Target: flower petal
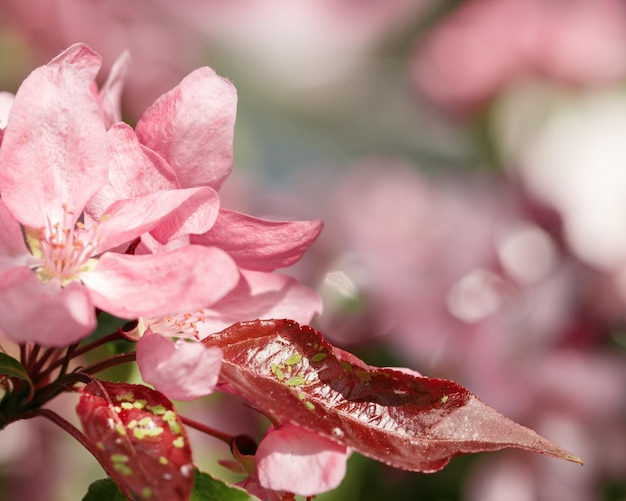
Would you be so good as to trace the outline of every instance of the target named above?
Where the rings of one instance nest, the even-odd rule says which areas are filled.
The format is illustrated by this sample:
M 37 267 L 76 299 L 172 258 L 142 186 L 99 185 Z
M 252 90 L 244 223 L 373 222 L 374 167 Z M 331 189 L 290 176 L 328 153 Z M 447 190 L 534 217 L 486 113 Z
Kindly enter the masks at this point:
M 227 251 L 242 268 L 260 271 L 272 271 L 278 268 L 290 266 L 298 260 L 318 236 L 322 228 L 322 221 L 295 221 L 281 222 L 261 219 L 230 210 L 221 209 L 217 219 L 210 231 L 205 234 L 192 237 L 191 242 L 206 245 L 214 245 Z
M 14 94 L 7 92 L 0 92 L 0 130 L 4 129 L 7 123 L 13 103 L 15 98 Z M 0 134 L 0 138 L 2 137 Z
M 107 136 L 111 152 L 108 177 L 108 182 L 89 202 L 85 210 L 92 220 L 98 220 L 109 206 L 117 200 L 130 199 L 163 190 L 170 190 L 180 188 L 176 175 L 170 166 L 156 153 L 140 144 L 132 128 L 126 123 L 120 122 L 113 125 L 107 132 Z
M 217 214 L 219 205 L 219 197 L 213 189 L 205 187 L 163 191 L 152 193 L 139 197 L 117 201 L 106 210 L 98 227 L 99 242 L 94 254 L 116 247 L 158 227 L 158 234 L 162 239 L 174 238 L 180 232 L 184 232 L 188 226 L 193 228 L 200 224 L 211 225 Z
M 8 269 L 0 278 L 0 328 L 16 343 L 34 342 L 44 346 L 65 346 L 78 341 L 92 332 L 96 325 L 95 309 L 86 288 L 81 284 L 75 282 L 63 288 L 54 283 L 42 283 L 30 269 L 23 267 Z
M 146 383 L 150 384 L 170 399 L 186 401 L 195 399 L 212 393 L 217 383 L 221 365 L 222 353 L 221 349 L 214 347 L 206 347 L 201 343 L 180 341 L 176 342 L 154 333 L 148 330 L 137 343 L 137 361 L 142 377 Z
M 176 171 L 182 187 L 209 186 L 217 191 L 232 169 L 233 139 L 237 97 L 235 88 L 229 81 L 220 77 L 210 68 L 204 67 L 193 72 L 183 79 L 178 86 L 160 97 L 141 117 L 136 127 L 137 134 L 141 142 L 161 155 Z
M 316 434 L 293 425 L 288 424 L 278 429 L 270 431 L 263 439 L 259 445 L 255 455 L 259 482 L 265 488 L 277 491 L 286 491 L 305 496 L 312 496 L 336 488 L 341 482 L 345 476 L 347 459 L 349 455 L 346 447 Z
M 117 59 L 113 65 L 106 80 L 98 92 L 97 100 L 103 117 L 104 122 L 107 128 L 111 127 L 113 124 L 122 120 L 121 101 L 122 90 L 131 64 L 130 52 L 126 49 Z
M 173 251 L 150 255 L 125 255 L 108 252 L 101 257 L 95 270 L 82 273 L 81 278 L 90 290 L 95 304 L 101 309 L 121 318 L 136 318 L 140 316 L 160 316 L 181 311 L 197 309 L 218 300 L 229 292 L 237 283 L 239 276 L 237 266 L 227 254 L 219 249 L 199 246 L 187 246 Z
M 186 312 L 165 317 L 142 319 L 143 327 L 148 326 L 151 331 L 169 337 L 181 337 L 203 339 L 232 325 L 242 319 L 265 319 L 282 318 L 299 319 L 303 323 L 309 323 L 313 316 L 321 311 L 321 300 L 315 291 L 300 284 L 292 278 L 274 273 L 253 272 L 240 269 L 241 279 L 235 288 L 215 304 L 206 303 L 199 312 Z
M 298 319 L 299 323 L 308 324 L 314 315 L 321 312 L 322 306 L 319 296 L 313 289 L 300 284 L 292 278 L 276 273 L 264 273 L 240 269 L 241 279 L 237 287 L 217 303 L 204 308 L 204 321 L 198 324 L 201 340 L 212 333 L 218 332 L 243 319 L 262 319 L 283 318 Z
M 100 57 L 84 45 L 75 44 L 48 64 L 33 71 L 22 84 L 17 92 L 4 134 L 0 151 L 0 183 L 3 200 L 21 224 L 37 228 L 43 227 L 50 222 L 62 222 L 68 210 L 73 219 L 68 224 L 76 221 L 90 197 L 107 181 L 108 151 L 104 126 L 100 112 L 90 87 L 100 66 Z
M 0 198 L 0 270 L 9 267 L 27 265 L 29 259 L 32 257 L 25 244 L 21 228 L 2 200 Z

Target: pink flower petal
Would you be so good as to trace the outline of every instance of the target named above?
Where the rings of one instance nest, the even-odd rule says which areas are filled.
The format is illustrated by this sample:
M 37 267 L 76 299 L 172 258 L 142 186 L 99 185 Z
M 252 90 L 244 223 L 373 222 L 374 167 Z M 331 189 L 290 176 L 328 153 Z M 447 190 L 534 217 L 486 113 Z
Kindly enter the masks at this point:
M 103 118 L 105 124 L 107 128 L 111 127 L 113 124 L 122 120 L 121 101 L 122 90 L 131 65 L 131 59 L 129 50 L 125 50 L 114 63 L 108 75 L 107 79 L 102 86 L 98 94 L 97 99 Z
M 276 430 L 270 431 L 262 440 L 255 455 L 259 482 L 263 487 L 276 491 L 286 491 L 305 496 L 312 496 L 336 488 L 341 482 L 345 476 L 348 453 L 346 446 L 336 443 L 307 430 L 288 424 Z
M 232 151 L 237 97 L 235 88 L 230 82 L 218 76 L 212 69 L 205 67 L 193 72 L 183 79 L 178 86 L 162 96 L 141 116 L 136 128 L 137 134 L 141 142 L 161 155 L 175 170 L 183 187 L 208 186 L 218 190 L 232 169 Z
M 272 271 L 278 268 L 290 266 L 298 260 L 318 236 L 322 228 L 322 221 L 293 221 L 283 222 L 264 220 L 222 208 L 214 225 L 208 233 L 192 237 L 192 243 L 199 243 L 205 245 L 215 245 L 227 251 L 242 268 L 260 271 Z
M 22 84 L 17 93 L 4 134 L 0 151 L 0 183 L 3 200 L 17 219 L 24 225 L 37 228 L 44 227 L 49 221 L 56 222 L 64 221 L 66 210 L 72 211 L 73 221 L 65 221 L 69 224 L 77 220 L 87 201 L 106 182 L 108 163 L 108 149 L 103 121 L 90 87 L 100 66 L 100 57 L 85 46 L 78 44 L 68 49 L 49 64 L 33 71 Z
M 32 271 L 24 267 L 18 267 L 7 270 L 0 278 L 0 328 L 16 343 L 34 342 L 44 346 L 65 346 L 78 341 L 92 332 L 96 325 L 95 310 L 87 290 L 82 284 L 73 283 L 63 288 L 52 282 L 42 283 Z
M 142 319 L 152 332 L 171 337 L 181 337 L 203 339 L 244 319 L 267 319 L 280 318 L 299 319 L 298 322 L 309 323 L 313 316 L 321 311 L 321 300 L 315 291 L 300 284 L 292 278 L 273 273 L 252 272 L 248 270 L 240 270 L 241 276 L 239 283 L 225 297 L 214 304 L 207 303 L 198 312 L 184 312 L 177 315 L 148 319 Z
M 26 247 L 21 227 L 20 226 L 1 199 L 0 200 L 0 270 L 12 266 L 24 266 L 32 256 Z
M 14 94 L 7 92 L 0 92 L 0 130 L 6 126 L 15 97 Z M 0 139 L 2 137 L 0 134 Z
M 198 325 L 201 338 L 222 330 L 236 322 L 246 319 L 259 319 L 288 318 L 307 325 L 312 319 L 314 315 L 321 312 L 322 306 L 319 296 L 313 289 L 300 284 L 292 278 L 275 273 L 268 273 L 240 270 L 242 276 L 238 286 L 217 303 L 204 308 L 204 322 Z
M 80 277 L 90 290 L 95 304 L 101 309 L 121 318 L 130 318 L 160 316 L 181 311 L 194 310 L 218 300 L 228 293 L 237 283 L 239 275 L 236 265 L 228 255 L 219 249 L 199 246 L 187 246 L 173 251 L 152 255 L 124 255 L 108 252 L 101 257 L 95 270 L 82 273 Z
M 152 385 L 159 391 L 171 399 L 186 401 L 192 400 L 212 393 L 216 385 L 221 367 L 222 351 L 216 347 L 207 347 L 201 343 L 181 341 L 175 342 L 148 330 L 137 343 L 137 362 L 144 381 Z
M 109 168 L 108 182 L 89 202 L 85 210 L 92 220 L 99 220 L 109 206 L 116 201 L 142 196 L 162 190 L 170 190 L 180 188 L 176 175 L 170 166 L 156 153 L 140 144 L 132 128 L 126 123 L 120 122 L 113 125 L 107 132 L 111 152 Z
M 213 189 L 207 187 L 162 191 L 148 194 L 140 197 L 117 201 L 106 210 L 98 227 L 99 242 L 94 254 L 116 247 L 158 227 L 158 235 L 165 240 L 178 236 L 178 232 L 184 231 L 188 226 L 192 228 L 202 225 L 210 226 L 217 215 L 219 204 L 219 197 Z

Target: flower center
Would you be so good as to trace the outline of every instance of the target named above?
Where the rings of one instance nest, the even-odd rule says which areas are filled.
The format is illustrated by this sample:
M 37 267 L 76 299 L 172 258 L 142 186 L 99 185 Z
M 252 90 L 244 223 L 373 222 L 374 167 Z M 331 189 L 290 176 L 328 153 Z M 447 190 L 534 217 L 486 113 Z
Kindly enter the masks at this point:
M 95 251 L 98 240 L 96 232 L 97 225 L 88 230 L 82 222 L 74 223 L 73 212 L 64 207 L 64 217 L 62 222 L 49 222 L 47 226 L 38 231 L 33 239 L 29 242 L 34 255 L 39 258 L 40 262 L 36 269 L 39 278 L 43 281 L 49 281 L 56 278 L 64 285 L 76 279 L 79 272 L 84 271 L 90 267 L 90 259 Z
M 187 312 L 174 316 L 166 316 L 148 322 L 150 328 L 153 332 L 170 337 L 177 337 L 187 339 L 201 340 L 200 333 L 200 329 L 205 320 L 205 311 L 201 309 L 191 313 Z

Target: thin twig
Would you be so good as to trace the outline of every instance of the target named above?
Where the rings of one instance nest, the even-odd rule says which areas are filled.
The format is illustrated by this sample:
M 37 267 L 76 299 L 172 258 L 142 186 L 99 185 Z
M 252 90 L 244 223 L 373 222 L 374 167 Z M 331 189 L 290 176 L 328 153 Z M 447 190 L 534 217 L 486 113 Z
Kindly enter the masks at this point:
M 125 485 L 117 472 L 106 462 L 100 458 L 97 447 L 75 426 L 58 414 L 48 409 L 34 409 L 23 414 L 22 418 L 26 419 L 38 416 L 44 417 L 54 423 L 68 433 L 86 448 L 95 458 L 109 477 L 114 480 L 123 494 L 130 501 L 135 501 L 133 495 Z
M 136 361 L 136 352 L 129 352 L 116 355 L 87 366 L 77 371 L 78 373 L 89 374 L 94 374 L 106 369 L 122 364 Z
M 68 347 L 67 351 L 64 357 L 63 357 L 59 375 L 62 376 L 66 374 L 69 364 L 78 345 L 78 343 L 74 343 Z
M 214 437 L 224 442 L 230 446 L 233 442 L 235 438 L 234 436 L 225 433 L 214 429 L 202 423 L 200 423 L 184 416 L 179 415 L 179 417 L 183 423 L 202 432 Z

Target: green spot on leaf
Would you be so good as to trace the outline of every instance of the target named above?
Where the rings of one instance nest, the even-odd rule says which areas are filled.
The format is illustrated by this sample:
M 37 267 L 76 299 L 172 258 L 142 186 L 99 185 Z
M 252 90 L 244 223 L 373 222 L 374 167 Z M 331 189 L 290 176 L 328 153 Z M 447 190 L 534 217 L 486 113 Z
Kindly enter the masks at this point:
M 138 440 L 142 440 L 148 435 L 148 431 L 146 429 L 137 427 L 133 429 L 133 436 Z
M 129 391 L 129 393 L 118 395 L 115 397 L 117 401 L 120 401 L 131 402 L 134 400 L 134 396 L 132 392 L 131 394 Z
M 285 385 L 290 386 L 299 386 L 305 384 L 305 380 L 304 377 L 300 376 L 294 376 L 296 377 L 292 377 L 285 382 Z
M 149 407 L 146 408 L 157 415 L 162 415 L 166 413 L 167 412 L 165 407 L 164 406 L 159 404 L 155 406 Z
M 176 434 L 180 434 L 182 431 L 182 429 L 180 425 L 177 421 L 170 421 L 169 420 L 168 425 L 172 433 Z
M 110 457 L 112 463 L 126 463 L 129 461 L 129 457 L 127 455 L 121 454 L 112 454 Z
M 365 370 L 361 369 L 355 369 L 354 372 L 357 377 L 364 383 L 371 381 L 371 376 L 369 372 Z
M 163 415 L 162 419 L 167 422 L 169 423 L 173 421 L 176 421 L 176 414 L 175 412 L 171 410 L 167 410 Z
M 300 363 L 302 359 L 302 355 L 298 353 L 295 353 L 286 359 L 285 364 L 289 366 L 294 365 Z
M 348 362 L 344 361 L 340 361 L 340 366 L 345 370 L 349 372 L 353 372 L 353 365 Z
M 153 423 L 152 419 L 149 417 L 145 417 L 140 420 L 139 421 L 139 425 L 143 427 L 145 427 Z
M 131 476 L 133 472 L 132 471 L 125 463 L 113 463 L 113 466 L 114 470 L 121 474 L 125 476 Z
M 323 361 L 327 356 L 328 355 L 327 352 L 319 352 L 312 356 L 311 359 L 312 362 L 317 363 Z

